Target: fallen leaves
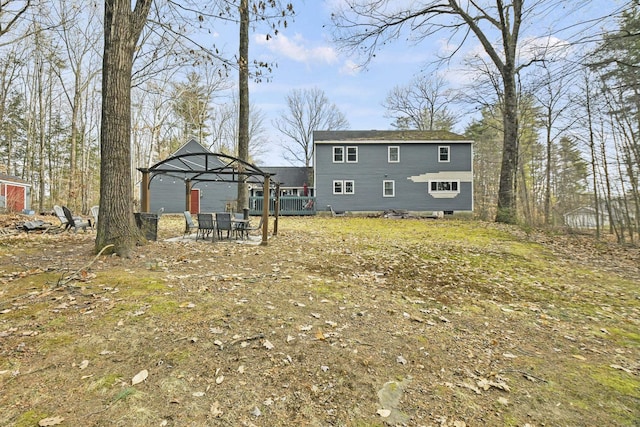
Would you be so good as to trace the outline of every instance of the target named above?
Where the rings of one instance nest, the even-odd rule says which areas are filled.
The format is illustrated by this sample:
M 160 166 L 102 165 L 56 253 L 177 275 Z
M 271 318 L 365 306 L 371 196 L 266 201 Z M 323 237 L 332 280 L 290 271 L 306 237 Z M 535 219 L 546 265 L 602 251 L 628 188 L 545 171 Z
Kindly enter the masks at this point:
M 59 416 L 55 416 L 57 417 L 51 417 L 43 419 L 42 419 L 38 422 L 38 426 L 42 427 L 53 426 L 61 424 L 64 420 L 64 418 Z
M 476 383 L 479 388 L 486 391 L 492 388 L 496 388 L 505 391 L 510 391 L 509 386 L 503 380 L 496 376 L 496 380 L 491 380 L 484 378 L 479 379 Z
M 143 382 L 147 379 L 149 374 L 147 370 L 145 369 L 138 373 L 133 377 L 131 381 L 131 385 L 136 385 Z

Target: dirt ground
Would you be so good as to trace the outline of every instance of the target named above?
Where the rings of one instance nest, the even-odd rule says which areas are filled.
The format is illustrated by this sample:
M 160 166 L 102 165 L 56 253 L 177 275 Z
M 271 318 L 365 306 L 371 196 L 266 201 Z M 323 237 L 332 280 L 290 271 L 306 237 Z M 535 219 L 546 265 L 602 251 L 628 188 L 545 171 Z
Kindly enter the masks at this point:
M 640 249 L 574 235 L 524 232 L 516 227 L 471 221 L 367 218 L 280 218 L 279 233 L 262 246 L 257 235 L 249 241 L 202 242 L 191 239 L 164 240 L 182 235 L 183 218 L 164 214 L 159 224 L 159 240 L 140 247 L 132 260 L 93 254 L 94 233 L 0 233 L 0 426 L 316 426 L 640 426 Z M 10 228 L 16 217 L 4 217 L 0 222 Z

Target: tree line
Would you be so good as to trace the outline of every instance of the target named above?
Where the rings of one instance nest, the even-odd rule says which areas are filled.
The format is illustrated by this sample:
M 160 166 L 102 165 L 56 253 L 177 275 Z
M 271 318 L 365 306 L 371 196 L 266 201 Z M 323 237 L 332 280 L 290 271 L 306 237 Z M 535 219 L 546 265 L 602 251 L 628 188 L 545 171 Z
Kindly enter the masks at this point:
M 127 164 L 126 181 L 120 175 L 106 184 L 115 199 L 123 197 L 118 186 L 126 185 L 127 208 L 133 204 L 139 166 L 149 165 L 173 152 L 192 135 L 213 151 L 237 155 L 243 149 L 238 142 L 248 139 L 245 156 L 254 161 L 268 148 L 264 113 L 250 104 L 247 125 L 240 126 L 241 99 L 235 72 L 240 68 L 237 52 L 222 52 L 207 35 L 222 25 L 239 25 L 241 5 L 251 14 L 251 26 L 265 25 L 271 35 L 286 26 L 294 6 L 288 2 L 215 1 L 205 6 L 196 1 L 106 0 L 104 5 L 82 0 L 21 1 L 8 0 L 0 12 L 0 46 L 4 59 L 0 64 L 0 173 L 18 176 L 32 182 L 34 209 L 45 211 L 58 202 L 85 213 L 101 199 L 106 179 L 99 174 L 115 173 L 109 161 L 130 150 L 122 161 Z M 423 2 L 421 10 L 397 10 L 395 15 L 388 12 L 395 2 L 346 0 L 347 8 L 334 12 L 334 42 L 344 50 L 361 49 L 370 60 L 380 46 L 409 32 L 415 41 L 441 33 L 474 35 L 485 50 L 484 55 L 464 58 L 464 67 L 475 76 L 472 86 L 450 88 L 445 78 L 447 59 L 410 82 L 400 82 L 387 96 L 383 105 L 397 129 L 455 129 L 462 115 L 475 111 L 477 118 L 462 131 L 476 142 L 474 148 L 475 213 L 479 218 L 534 225 L 561 225 L 564 214 L 586 204 L 612 219 L 608 225 L 620 240 L 635 239 L 640 220 L 638 141 L 640 136 L 639 31 L 638 0 L 621 7 L 614 27 L 587 40 L 578 38 L 563 43 L 547 36 L 547 45 L 526 46 L 519 38 L 520 27 L 544 16 L 532 12 L 567 5 L 563 1 L 488 1 L 472 10 L 452 0 Z M 316 129 L 347 129 L 347 117 L 317 89 L 293 91 L 286 96 L 286 110 L 271 124 L 282 133 L 288 160 L 308 166 L 312 158 L 310 132 Z M 122 33 L 133 62 L 130 72 L 130 99 L 109 97 L 105 108 L 105 56 L 115 41 L 105 38 L 107 14 L 122 6 L 122 13 L 110 17 L 118 22 L 139 12 L 135 26 Z M 115 139 L 121 143 L 105 151 L 104 137 L 105 123 L 121 114 L 123 106 L 113 100 L 128 102 L 130 125 Z M 251 79 L 268 79 L 274 64 L 247 59 Z M 413 17 L 421 23 L 406 30 Z M 442 17 L 456 17 L 445 26 Z M 121 117 L 114 125 L 122 132 Z M 604 230 L 603 222 L 598 223 L 597 232 Z M 387 14 L 381 21 L 378 10 Z

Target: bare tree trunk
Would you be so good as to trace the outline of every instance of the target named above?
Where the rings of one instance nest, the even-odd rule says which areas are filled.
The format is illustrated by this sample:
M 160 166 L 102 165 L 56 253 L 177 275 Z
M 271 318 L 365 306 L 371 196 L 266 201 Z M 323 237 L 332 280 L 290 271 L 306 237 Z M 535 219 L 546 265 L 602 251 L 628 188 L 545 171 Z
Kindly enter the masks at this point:
M 610 228 L 617 235 L 617 240 L 620 244 L 624 239 L 624 231 L 619 229 L 618 225 L 616 222 L 618 215 L 617 210 L 615 216 L 614 215 L 611 185 L 610 175 L 609 174 L 607 160 L 606 148 L 604 140 L 601 140 L 600 146 L 602 161 L 602 165 L 604 176 L 604 180 L 606 200 L 607 201 L 606 206 L 609 217 Z
M 551 225 L 551 191 L 552 149 L 551 126 L 551 107 L 549 107 L 547 111 L 547 116 L 549 121 L 546 127 L 546 138 L 545 145 L 546 143 L 545 164 L 545 183 L 544 206 L 544 223 L 547 227 Z
M 71 107 L 72 111 L 71 116 L 71 128 L 69 160 L 68 201 L 72 207 L 72 209 L 77 209 L 78 205 L 77 201 L 80 188 L 78 187 L 77 160 L 78 132 L 78 119 L 80 104 L 80 75 L 79 71 L 75 71 L 75 79 L 73 101 Z
M 237 155 L 240 160 L 249 161 L 249 88 L 248 84 L 249 76 L 249 12 L 248 0 L 241 0 L 239 9 L 240 15 L 239 75 L 239 108 L 238 151 Z M 247 177 L 240 172 L 237 190 L 237 208 L 239 212 L 248 207 L 248 185 L 244 181 Z
M 138 0 L 132 12 L 130 0 L 105 0 L 104 31 L 105 31 L 102 84 L 102 96 L 100 211 L 95 249 L 99 251 L 108 244 L 114 244 L 113 251 L 123 257 L 129 257 L 140 237 L 134 221 L 131 178 L 131 82 L 134 51 L 151 6 L 151 0 Z
M 515 223 L 517 219 L 516 193 L 517 183 L 516 175 L 518 170 L 518 139 L 517 90 L 513 71 L 502 73 L 504 82 L 504 101 L 503 124 L 504 129 L 503 142 L 503 149 L 500 176 L 496 222 Z
M 592 181 L 593 189 L 594 203 L 596 226 L 596 238 L 599 239 L 601 234 L 600 211 L 600 202 L 598 194 L 598 182 L 597 178 L 598 174 L 596 150 L 595 149 L 595 140 L 593 126 L 593 120 L 591 108 L 591 96 L 590 85 L 587 77 L 585 77 L 585 85 L 586 107 L 588 125 L 589 135 L 589 145 L 591 160 Z

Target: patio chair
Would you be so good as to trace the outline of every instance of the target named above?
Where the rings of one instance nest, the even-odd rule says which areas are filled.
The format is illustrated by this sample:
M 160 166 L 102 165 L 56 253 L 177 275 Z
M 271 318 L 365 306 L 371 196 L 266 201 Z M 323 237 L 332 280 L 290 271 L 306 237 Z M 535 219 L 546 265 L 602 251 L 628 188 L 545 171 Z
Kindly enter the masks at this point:
M 184 237 L 190 234 L 193 229 L 197 229 L 198 228 L 195 223 L 194 223 L 190 212 L 188 211 L 184 211 L 185 223 L 185 230 L 183 236 Z
M 241 237 L 239 238 L 243 239 L 248 235 L 246 229 L 249 221 L 244 219 L 244 213 L 233 213 L 232 228 L 232 233 L 235 234 L 236 238 Z
M 196 242 L 200 235 L 204 240 L 210 236 L 214 239 L 215 227 L 212 213 L 198 213 L 197 216 L 198 225 L 197 227 Z
M 63 207 L 57 206 L 59 205 L 54 205 L 53 210 L 54 208 L 54 212 L 58 218 L 61 223 L 60 227 L 64 227 L 65 231 L 69 226 L 68 221 L 62 208 Z
M 93 228 L 95 228 L 97 224 L 98 220 L 99 210 L 99 206 L 96 205 L 91 207 L 91 213 L 94 221 L 93 222 Z
M 80 217 L 74 217 L 71 212 L 66 206 L 61 206 L 68 223 L 67 229 L 69 230 L 73 228 L 75 234 L 79 230 L 77 229 L 82 229 L 86 232 L 87 227 L 91 227 L 90 221 L 85 220 Z
M 165 208 L 163 207 L 162 207 L 157 210 L 157 219 L 159 220 L 162 215 L 164 212 Z
M 255 231 L 263 229 L 262 228 L 263 222 L 263 218 L 264 217 L 260 216 L 260 220 L 258 224 L 254 226 L 252 226 L 249 224 L 248 223 L 245 229 L 246 233 L 247 237 L 251 231 Z
M 227 231 L 227 238 L 229 238 L 233 230 L 232 229 L 231 214 L 227 212 L 223 213 L 216 213 L 216 227 L 219 239 L 223 238 L 222 237 L 222 231 Z
M 345 211 L 335 211 L 331 205 L 327 205 L 331 212 L 333 217 L 341 217 L 346 215 Z

